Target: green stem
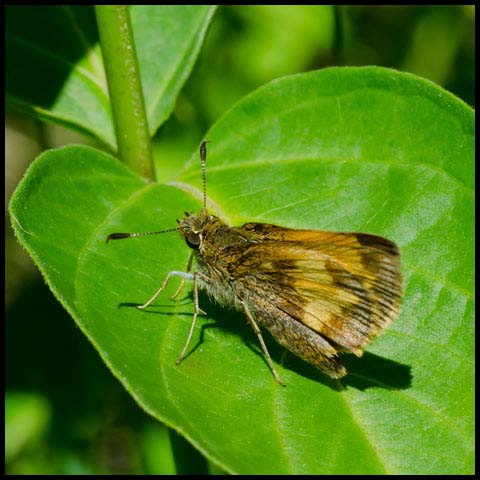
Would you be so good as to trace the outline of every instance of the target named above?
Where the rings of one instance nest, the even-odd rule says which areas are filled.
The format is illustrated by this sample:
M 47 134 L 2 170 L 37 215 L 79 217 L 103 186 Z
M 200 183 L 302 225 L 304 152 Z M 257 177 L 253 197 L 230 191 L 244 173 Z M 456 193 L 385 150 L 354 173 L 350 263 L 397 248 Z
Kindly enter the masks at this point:
M 134 171 L 150 180 L 154 180 L 154 170 L 151 152 L 151 146 L 135 47 L 128 8 L 123 5 L 101 5 L 95 7 L 97 21 L 114 122 L 120 159 Z

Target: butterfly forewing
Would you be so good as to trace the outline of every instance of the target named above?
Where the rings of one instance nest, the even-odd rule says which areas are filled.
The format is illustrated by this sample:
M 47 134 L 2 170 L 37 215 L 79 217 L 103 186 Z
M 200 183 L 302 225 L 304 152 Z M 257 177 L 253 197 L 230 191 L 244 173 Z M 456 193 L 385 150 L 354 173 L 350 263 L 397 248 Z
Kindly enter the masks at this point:
M 325 362 L 342 348 L 361 356 L 364 347 L 386 327 L 397 315 L 400 305 L 402 283 L 398 250 L 395 244 L 384 238 L 371 235 L 355 233 L 338 233 L 304 230 L 293 230 L 266 224 L 249 223 L 239 229 L 262 240 L 255 242 L 238 257 L 238 276 L 236 280 L 246 291 L 255 292 L 249 296 L 252 308 L 258 312 L 259 320 L 281 344 L 276 331 L 262 313 L 266 302 L 277 310 L 280 319 L 288 318 L 298 322 L 320 335 L 323 341 L 315 340 L 322 344 Z M 326 365 L 320 365 L 316 365 L 325 370 Z

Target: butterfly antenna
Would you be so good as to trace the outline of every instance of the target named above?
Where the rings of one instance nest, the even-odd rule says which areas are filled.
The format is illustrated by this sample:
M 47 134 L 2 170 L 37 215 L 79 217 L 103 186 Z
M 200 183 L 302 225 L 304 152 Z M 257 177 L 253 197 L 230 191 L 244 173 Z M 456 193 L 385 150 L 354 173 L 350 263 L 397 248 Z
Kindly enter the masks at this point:
M 178 230 L 179 229 L 177 226 L 176 228 L 172 228 L 154 232 L 144 232 L 122 233 L 113 233 L 109 234 L 106 240 L 106 244 L 107 243 L 111 240 L 115 240 L 134 237 L 140 237 L 160 234 Z
M 201 166 L 202 170 L 203 190 L 203 213 L 206 214 L 206 203 L 207 199 L 206 192 L 206 144 L 210 142 L 210 141 L 203 140 L 200 146 L 200 150 Z

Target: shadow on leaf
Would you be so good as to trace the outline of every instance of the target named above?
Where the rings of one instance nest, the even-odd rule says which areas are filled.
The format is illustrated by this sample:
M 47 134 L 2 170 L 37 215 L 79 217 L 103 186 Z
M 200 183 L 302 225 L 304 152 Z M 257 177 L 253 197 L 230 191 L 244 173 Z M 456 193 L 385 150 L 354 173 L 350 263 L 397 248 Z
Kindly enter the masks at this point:
M 342 363 L 347 367 L 347 376 L 340 380 L 331 378 L 315 367 L 305 362 L 277 343 L 266 330 L 262 328 L 262 333 L 264 337 L 270 354 L 274 362 L 307 378 L 324 384 L 337 391 L 343 391 L 347 385 L 360 390 L 372 387 L 391 389 L 405 389 L 411 386 L 411 367 L 399 363 L 365 351 L 360 359 L 351 354 L 340 353 Z M 263 359 L 267 369 L 269 368 L 255 334 L 242 313 L 232 309 L 224 308 L 209 300 L 206 294 L 199 292 L 199 304 L 204 306 L 210 318 L 215 319 L 215 322 L 203 323 L 200 327 L 199 341 L 190 345 L 184 360 L 194 353 L 205 342 L 205 330 L 210 329 L 221 329 L 241 337 L 248 348 Z M 179 306 L 194 305 L 191 292 L 189 301 L 187 297 L 178 302 L 173 302 L 169 304 L 155 304 L 142 311 L 151 314 L 174 315 L 192 315 L 192 311 L 181 312 L 177 310 Z M 139 303 L 123 302 L 118 307 L 137 307 Z

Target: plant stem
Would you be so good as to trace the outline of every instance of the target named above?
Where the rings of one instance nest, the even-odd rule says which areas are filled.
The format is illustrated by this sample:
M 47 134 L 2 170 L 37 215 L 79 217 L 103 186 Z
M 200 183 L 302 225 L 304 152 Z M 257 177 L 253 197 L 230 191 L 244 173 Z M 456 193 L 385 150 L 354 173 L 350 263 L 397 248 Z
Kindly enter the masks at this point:
M 95 9 L 112 111 L 118 147 L 119 158 L 131 169 L 149 180 L 154 180 L 154 170 L 151 152 L 151 145 L 140 77 L 128 6 L 122 5 L 96 5 Z

